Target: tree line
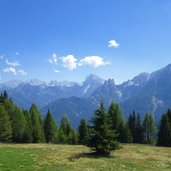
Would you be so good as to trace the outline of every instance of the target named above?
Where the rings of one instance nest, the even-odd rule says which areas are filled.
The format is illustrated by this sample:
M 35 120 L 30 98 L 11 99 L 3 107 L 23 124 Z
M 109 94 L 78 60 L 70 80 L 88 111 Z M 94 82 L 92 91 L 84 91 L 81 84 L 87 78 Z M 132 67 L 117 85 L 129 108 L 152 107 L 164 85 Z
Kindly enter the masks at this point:
M 104 153 L 109 154 L 111 151 L 119 148 L 119 143 L 133 143 L 152 144 L 162 146 L 171 146 L 171 111 L 170 109 L 162 115 L 159 126 L 160 127 L 156 128 L 154 117 L 152 113 L 146 113 L 144 118 L 145 119 L 141 120 L 140 114 L 133 111 L 129 116 L 127 121 L 125 121 L 120 108 L 118 104 L 113 102 L 110 105 L 107 112 L 104 107 L 103 102 L 100 103 L 100 107 L 96 110 L 92 119 L 88 122 L 83 119 L 81 120 L 77 130 L 75 131 L 66 115 L 63 116 L 60 123 L 60 127 L 58 127 L 53 117 L 52 113 L 48 110 L 46 117 L 42 119 L 40 112 L 37 106 L 34 103 L 29 110 L 22 110 L 14 104 L 12 100 L 8 98 L 8 94 L 5 90 L 0 96 L 0 142 L 9 143 L 9 142 L 20 143 L 48 143 L 71 144 L 81 144 L 90 147 L 94 150 L 99 153 Z
M 16 143 L 46 143 L 44 142 L 51 143 L 73 144 L 77 144 L 77 134 L 76 132 L 71 125 L 69 119 L 64 115 L 61 120 L 61 123 L 59 129 L 50 111 L 48 111 L 46 116 L 43 120 L 40 113 L 40 112 L 38 108 L 35 104 L 32 104 L 31 108 L 28 110 L 22 110 L 14 104 L 12 100 L 8 98 L 8 94 L 5 90 L 0 96 L 0 142 L 7 143 L 13 142 Z

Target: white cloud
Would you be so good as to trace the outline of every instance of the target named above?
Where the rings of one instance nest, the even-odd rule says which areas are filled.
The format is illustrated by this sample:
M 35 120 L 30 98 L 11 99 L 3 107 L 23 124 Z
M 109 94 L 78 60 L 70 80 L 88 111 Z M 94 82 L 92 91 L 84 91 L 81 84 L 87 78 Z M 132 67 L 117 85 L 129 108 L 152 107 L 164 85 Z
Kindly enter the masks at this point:
M 23 76 L 27 75 L 27 72 L 23 70 L 18 70 L 18 74 L 19 73 Z
M 108 43 L 108 47 L 112 48 L 112 47 L 116 48 L 120 46 L 119 45 L 115 40 L 110 40 Z
M 15 75 L 17 75 L 17 73 L 19 73 L 23 76 L 27 75 L 27 72 L 23 70 L 18 70 L 18 71 L 13 67 L 8 67 L 2 71 L 6 72 L 11 73 Z
M 58 59 L 56 54 L 54 53 L 48 60 L 49 63 L 52 64 L 57 64 L 58 63 Z
M 5 72 L 10 72 L 14 74 L 15 76 L 17 74 L 16 69 L 13 67 L 9 67 L 3 70 Z
M 108 65 L 111 64 L 110 61 L 105 61 L 102 57 L 98 56 L 87 56 L 83 58 L 80 60 L 79 60 L 73 55 L 68 55 L 61 57 L 57 57 L 56 54 L 52 54 L 54 55 L 48 60 L 49 62 L 49 63 L 53 64 L 57 64 L 61 65 L 66 68 L 70 70 L 73 70 L 84 65 L 88 65 L 95 68 L 102 66 Z M 56 69 L 52 70 L 56 73 L 62 72 Z
M 63 65 L 64 67 L 70 70 L 76 69 L 77 67 L 77 59 L 73 56 L 75 55 L 68 55 L 65 57 L 60 58 L 62 59 Z
M 88 56 L 80 60 L 79 64 L 78 65 L 80 66 L 85 65 L 89 65 L 94 67 L 95 68 L 102 66 L 104 66 L 110 64 L 110 62 L 108 61 L 103 61 L 105 60 L 101 57 L 97 56 Z
M 19 66 L 21 65 L 17 62 L 10 62 L 7 58 L 6 60 L 6 64 L 10 66 L 17 67 L 15 66 Z

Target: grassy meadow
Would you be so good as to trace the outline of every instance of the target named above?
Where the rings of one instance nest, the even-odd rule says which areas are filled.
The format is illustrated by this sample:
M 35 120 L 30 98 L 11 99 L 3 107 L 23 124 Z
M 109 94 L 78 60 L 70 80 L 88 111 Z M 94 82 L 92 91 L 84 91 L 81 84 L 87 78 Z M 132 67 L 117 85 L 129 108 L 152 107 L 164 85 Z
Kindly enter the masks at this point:
M 90 150 L 86 147 L 82 146 L 66 145 L 37 144 L 36 144 L 0 144 L 0 171 L 6 170 L 17 170 L 15 171 L 24 170 L 42 170 L 46 171 L 53 170 L 61 171 L 65 170 L 74 171 L 92 171 L 96 170 L 115 171 L 130 171 L 128 170 L 137 171 L 142 171 L 146 170 L 153 171 L 158 171 L 171 170 L 171 148 L 158 147 L 142 145 L 122 145 L 122 148 L 112 153 L 111 157 L 108 158 L 104 157 L 99 157 L 91 155 Z

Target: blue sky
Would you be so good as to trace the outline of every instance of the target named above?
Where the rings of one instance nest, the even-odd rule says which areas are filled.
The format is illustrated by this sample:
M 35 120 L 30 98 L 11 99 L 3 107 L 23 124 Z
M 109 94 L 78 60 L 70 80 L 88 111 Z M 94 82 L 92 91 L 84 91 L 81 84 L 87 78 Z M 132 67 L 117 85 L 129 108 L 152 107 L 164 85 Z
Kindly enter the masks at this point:
M 144 71 L 151 72 L 171 63 L 171 1 L 167 0 L 82 0 L 0 0 L 0 66 L 1 82 L 18 79 L 23 80 L 34 78 L 47 81 L 54 80 L 60 81 L 65 80 L 82 82 L 87 74 L 93 73 L 105 79 L 114 78 L 118 84 Z

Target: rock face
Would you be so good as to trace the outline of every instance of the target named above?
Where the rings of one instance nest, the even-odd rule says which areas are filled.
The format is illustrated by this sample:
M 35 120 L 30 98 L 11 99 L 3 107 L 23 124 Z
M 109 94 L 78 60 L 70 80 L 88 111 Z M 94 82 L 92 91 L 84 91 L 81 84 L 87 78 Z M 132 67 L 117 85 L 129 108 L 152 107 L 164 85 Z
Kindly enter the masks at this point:
M 110 79 L 106 81 L 97 88 L 86 100 L 89 101 L 91 107 L 87 106 L 87 108 L 81 109 L 83 113 L 83 117 L 88 118 L 93 114 L 95 109 L 99 103 L 100 100 L 103 100 L 107 108 L 112 100 L 119 103 L 121 106 L 124 116 L 127 118 L 130 113 L 134 110 L 140 113 L 143 118 L 146 112 L 153 112 L 155 116 L 156 121 L 159 121 L 161 114 L 167 110 L 171 105 L 171 91 L 171 64 L 161 69 L 150 74 L 146 73 L 140 74 L 132 79 L 125 82 L 120 85 L 115 84 L 114 80 Z M 72 114 L 77 113 L 78 110 L 74 107 L 72 107 L 73 111 L 71 112 Z M 61 113 L 66 110 L 62 107 L 63 111 L 56 110 L 54 113 Z M 81 106 L 79 100 L 75 103 L 79 106 Z M 61 107 L 61 103 L 59 100 L 57 106 Z M 77 125 L 78 121 L 73 122 L 73 124 Z M 78 120 L 81 118 L 77 117 L 74 119 Z M 85 99 L 82 99 L 82 104 Z M 67 115 L 70 117 L 71 114 Z M 88 108 L 93 110 L 88 110 Z M 53 105 L 57 102 L 54 102 Z M 43 108 L 46 109 L 48 108 Z
M 169 65 L 161 69 L 150 74 L 148 80 L 144 85 L 141 90 L 137 95 L 130 98 L 122 102 L 121 104 L 123 108 L 125 114 L 129 114 L 127 113 L 134 108 L 137 111 L 141 112 L 141 113 L 143 116 L 145 112 L 151 112 L 155 113 L 155 117 L 158 121 L 162 113 L 166 111 L 167 109 L 171 107 L 171 94 L 168 92 L 171 92 L 171 65 Z

